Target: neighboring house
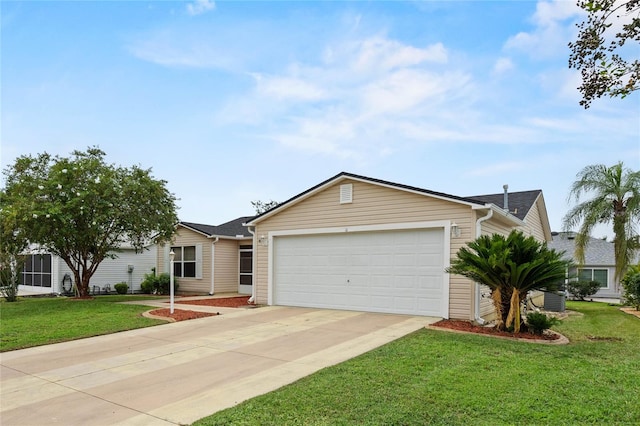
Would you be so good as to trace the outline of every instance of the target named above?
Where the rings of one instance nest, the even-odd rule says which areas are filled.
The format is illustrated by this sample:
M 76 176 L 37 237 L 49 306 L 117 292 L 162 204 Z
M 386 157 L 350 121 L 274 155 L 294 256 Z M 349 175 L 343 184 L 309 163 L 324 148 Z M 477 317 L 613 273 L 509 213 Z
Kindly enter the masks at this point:
M 466 197 L 461 197 L 343 172 L 307 190 L 272 209 L 248 220 L 247 225 L 254 235 L 254 301 L 259 304 L 296 306 L 421 315 L 465 319 L 489 318 L 494 312 L 490 298 L 481 298 L 481 288 L 463 277 L 445 273 L 445 269 L 461 247 L 481 234 L 508 233 L 515 228 L 542 241 L 551 241 L 551 234 L 542 192 L 534 191 Z
M 247 216 L 216 226 L 186 222 L 180 222 L 177 226 L 173 242 L 169 245 L 159 246 L 157 254 L 158 272 L 169 272 L 170 254 L 171 249 L 175 253 L 174 262 L 174 272 L 177 279 L 179 292 L 185 294 L 212 294 L 234 292 L 245 294 L 251 294 L 253 281 L 253 238 L 249 230 L 242 224 L 252 217 Z
M 126 282 L 129 286 L 129 291 L 140 292 L 140 285 L 144 278 L 145 274 L 151 273 L 156 266 L 156 246 L 152 245 L 145 248 L 143 252 L 138 253 L 131 247 L 122 246 L 115 259 L 106 259 L 101 263 L 90 281 L 90 293 L 104 292 L 109 289 L 114 292 L 114 285 L 120 282 Z M 34 246 L 27 253 L 26 262 L 20 277 L 19 291 L 44 294 L 53 293 L 59 294 L 68 293 L 72 290 L 73 280 L 73 273 L 62 259 L 45 251 L 41 250 Z
M 596 281 L 600 283 L 600 290 L 592 297 L 616 298 L 620 297 L 621 293 L 620 283 L 615 280 L 615 263 L 614 244 L 603 239 L 599 239 L 590 237 L 585 250 L 585 262 L 570 273 L 582 280 Z M 553 232 L 553 241 L 548 244 L 549 247 L 559 251 L 565 251 L 565 258 L 573 260 L 577 265 L 578 261 L 575 255 L 575 241 L 576 233 L 572 232 Z

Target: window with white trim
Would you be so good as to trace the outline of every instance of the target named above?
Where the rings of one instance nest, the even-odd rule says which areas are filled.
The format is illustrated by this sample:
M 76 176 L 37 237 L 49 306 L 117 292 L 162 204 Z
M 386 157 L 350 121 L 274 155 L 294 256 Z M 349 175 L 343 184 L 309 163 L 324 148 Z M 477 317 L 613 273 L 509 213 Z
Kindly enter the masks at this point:
M 582 268 L 578 270 L 578 274 L 579 280 L 583 281 L 595 281 L 599 283 L 601 288 L 609 288 L 608 281 L 608 269 L 586 268 Z
M 174 276 L 184 278 L 196 278 L 196 246 L 175 246 L 170 249 L 175 253 L 174 262 Z

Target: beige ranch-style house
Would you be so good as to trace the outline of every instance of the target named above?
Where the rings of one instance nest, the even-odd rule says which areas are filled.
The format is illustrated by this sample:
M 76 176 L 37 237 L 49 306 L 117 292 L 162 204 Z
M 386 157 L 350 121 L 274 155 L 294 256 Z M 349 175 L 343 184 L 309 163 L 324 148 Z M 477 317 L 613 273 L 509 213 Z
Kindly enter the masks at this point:
M 252 294 L 253 274 L 253 238 L 248 228 L 242 225 L 252 217 L 247 215 L 217 226 L 186 222 L 181 222 L 177 225 L 175 234 L 171 245 L 163 245 L 158 247 L 158 273 L 169 272 L 171 249 L 174 253 L 174 273 L 177 278 L 179 292 L 185 294 L 208 294 L 229 293 Z
M 251 294 L 254 302 L 260 304 L 352 310 L 476 320 L 481 318 L 490 319 L 494 313 L 488 291 L 465 278 L 444 272 L 460 247 L 482 234 L 506 234 L 517 228 L 541 241 L 552 241 L 543 192 L 539 190 L 461 197 L 343 172 L 297 195 L 274 208 L 255 217 L 241 218 L 219 227 L 206 228 L 195 224 L 180 223 L 173 248 L 182 263 L 180 272 L 195 275 L 179 279 L 181 292 L 214 293 L 228 291 Z M 169 246 L 159 250 L 159 264 L 168 265 Z M 221 228 L 232 223 L 246 226 L 230 232 L 221 232 Z

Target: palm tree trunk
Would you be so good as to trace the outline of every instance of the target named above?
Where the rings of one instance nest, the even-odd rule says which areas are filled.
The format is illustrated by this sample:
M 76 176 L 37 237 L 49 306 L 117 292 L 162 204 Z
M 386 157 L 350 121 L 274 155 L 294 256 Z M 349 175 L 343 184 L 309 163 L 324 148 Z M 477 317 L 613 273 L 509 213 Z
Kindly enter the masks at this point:
M 521 324 L 520 301 L 520 292 L 518 289 L 514 289 L 512 294 L 510 308 L 509 313 L 507 317 L 506 323 L 506 327 L 509 327 L 513 324 L 515 334 L 516 333 L 520 332 Z
M 500 330 L 504 329 L 503 313 L 502 294 L 499 288 L 495 288 L 491 293 L 491 295 L 496 313 L 497 318 L 496 327 Z

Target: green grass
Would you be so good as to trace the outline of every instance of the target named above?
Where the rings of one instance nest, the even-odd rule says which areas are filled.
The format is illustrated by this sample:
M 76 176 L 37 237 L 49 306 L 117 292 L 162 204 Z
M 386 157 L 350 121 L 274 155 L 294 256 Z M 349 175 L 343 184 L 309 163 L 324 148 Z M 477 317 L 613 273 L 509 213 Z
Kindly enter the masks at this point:
M 152 308 L 148 306 L 119 304 L 114 302 L 134 300 L 141 300 L 141 296 L 113 295 L 115 296 L 101 296 L 88 300 L 80 300 L 62 297 L 56 298 L 21 298 L 16 302 L 9 303 L 3 300 L 0 303 L 0 352 L 111 333 L 165 323 L 164 321 L 145 318 L 140 314 Z
M 404 425 L 439 424 L 452 425 L 541 424 L 640 424 L 640 320 L 606 304 L 582 302 L 567 302 L 567 308 L 584 314 L 569 317 L 554 329 L 569 337 L 572 343 L 568 345 L 554 346 L 499 340 L 488 337 L 454 334 L 441 331 L 421 330 L 366 354 L 336 366 L 325 369 L 271 393 L 255 398 L 196 422 L 196 426 L 213 425 Z

